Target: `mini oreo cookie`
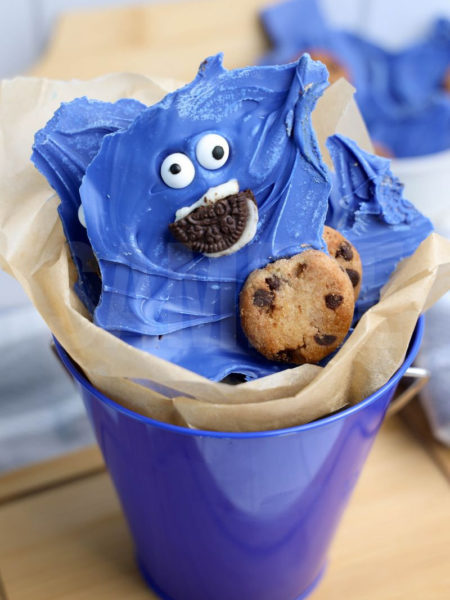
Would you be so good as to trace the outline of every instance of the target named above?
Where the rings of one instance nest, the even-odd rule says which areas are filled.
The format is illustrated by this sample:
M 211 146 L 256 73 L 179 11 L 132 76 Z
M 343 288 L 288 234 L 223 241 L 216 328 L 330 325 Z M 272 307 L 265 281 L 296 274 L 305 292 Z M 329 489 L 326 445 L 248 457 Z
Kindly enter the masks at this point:
M 255 202 L 253 194 L 250 190 L 246 190 L 198 207 L 184 217 L 170 224 L 169 228 L 173 236 L 179 241 L 194 251 L 206 254 L 213 254 L 225 251 L 236 244 L 244 233 L 251 215 L 249 209 L 248 200 Z
M 354 246 L 343 236 L 336 230 L 325 225 L 323 234 L 323 238 L 327 246 L 330 256 L 333 257 L 347 274 L 353 286 L 354 296 L 356 302 L 361 288 L 362 272 L 362 264 L 359 254 Z
M 251 273 L 247 279 L 240 294 L 240 314 L 242 327 L 251 344 L 268 359 L 296 364 L 316 363 L 336 349 L 343 341 L 351 325 L 354 308 L 353 288 L 349 278 L 342 270 L 336 260 L 317 250 L 308 250 L 289 259 L 281 259 Z

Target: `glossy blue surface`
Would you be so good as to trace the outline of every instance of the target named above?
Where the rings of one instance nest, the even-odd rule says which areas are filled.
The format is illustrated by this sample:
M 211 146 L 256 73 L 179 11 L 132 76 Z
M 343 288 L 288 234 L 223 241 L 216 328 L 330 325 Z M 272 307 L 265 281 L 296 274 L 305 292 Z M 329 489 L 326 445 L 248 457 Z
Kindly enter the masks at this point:
M 365 311 L 378 301 L 381 288 L 388 280 L 401 258 L 410 256 L 424 239 L 433 231 L 433 226 L 429 219 L 420 213 L 403 195 L 403 184 L 391 173 L 389 160 L 361 150 L 354 141 L 339 135 L 334 135 L 327 139 L 327 145 L 335 167 L 326 224 L 340 231 L 345 238 L 352 242 L 360 254 L 363 272 L 361 290 L 355 308 L 354 322 L 358 321 Z
M 225 433 L 191 430 L 157 422 L 123 408 L 94 389 L 79 372 L 59 345 L 58 351 L 65 365 L 78 383 L 107 465 L 119 496 L 135 543 L 138 561 L 147 580 L 165 598 L 177 600 L 293 600 L 309 593 L 324 569 L 329 545 L 364 463 L 398 382 L 418 351 L 423 333 L 423 319 L 420 318 L 404 364 L 387 384 L 360 404 L 315 422 L 289 429 L 255 433 Z
M 336 170 L 332 174 L 323 163 L 309 114 L 328 83 L 326 68 L 305 55 L 291 65 L 225 70 L 220 53 L 203 61 L 195 80 L 149 107 L 128 99 L 112 104 L 81 98 L 61 106 L 46 126 L 36 134 L 32 159 L 61 197 L 60 216 L 79 274 L 77 292 L 93 314 L 94 322 L 130 344 L 216 381 L 236 372 L 251 380 L 289 367 L 285 363 L 268 360 L 251 347 L 240 326 L 238 296 L 249 273 L 277 259 L 291 256 L 309 248 L 327 251 L 322 236 L 324 221 L 342 232 L 360 252 L 363 265 L 362 290 L 355 310 L 355 321 L 379 298 L 379 292 L 400 260 L 410 255 L 433 227 L 402 195 L 402 186 L 391 173 L 388 161 L 360 150 L 354 142 L 337 135 L 327 140 Z M 254 238 L 236 253 L 216 258 L 194 252 L 174 239 L 168 227 L 181 207 L 193 205 L 209 188 L 237 179 L 241 190 L 252 189 L 258 206 L 259 220 Z M 162 163 L 176 152 L 192 167 L 192 180 L 183 187 L 171 187 L 160 173 Z M 210 134 L 220 135 L 229 148 L 228 158 L 217 168 L 200 161 L 197 150 Z M 80 205 L 84 212 L 86 229 L 79 220 Z
M 87 167 L 97 153 L 105 136 L 122 129 L 126 129 L 146 106 L 134 99 L 122 99 L 114 103 L 91 100 L 84 97 L 62 104 L 45 127 L 36 133 L 31 160 L 57 193 L 60 199 L 58 210 L 64 230 L 78 274 L 75 290 L 90 312 L 94 311 L 100 297 L 101 285 L 97 263 L 85 227 L 79 222 L 78 213 L 81 203 L 79 188 Z
M 326 250 L 322 235 L 330 189 L 330 175 L 322 160 L 310 117 L 317 100 L 327 86 L 326 68 L 305 55 L 292 65 L 226 70 L 220 54 L 204 60 L 194 81 L 166 96 L 158 103 L 145 109 L 128 129 L 106 136 L 98 153 L 87 168 L 80 190 L 89 238 L 100 266 L 102 283 L 101 300 L 94 313 L 94 322 L 132 345 L 215 380 L 220 380 L 233 371 L 250 377 L 262 376 L 283 368 L 282 364 L 268 361 L 251 348 L 239 326 L 238 295 L 249 273 L 278 258 L 290 256 L 309 248 Z M 195 203 L 208 189 L 236 179 L 241 190 L 252 189 L 258 207 L 259 219 L 254 238 L 236 253 L 215 258 L 193 251 L 175 240 L 169 230 L 178 209 Z M 219 169 L 205 167 L 197 157 L 198 144 L 208 134 L 221 135 L 229 145 L 229 158 Z M 164 160 L 175 153 L 183 154 L 194 170 L 193 179 L 185 187 L 170 187 L 159 173 Z

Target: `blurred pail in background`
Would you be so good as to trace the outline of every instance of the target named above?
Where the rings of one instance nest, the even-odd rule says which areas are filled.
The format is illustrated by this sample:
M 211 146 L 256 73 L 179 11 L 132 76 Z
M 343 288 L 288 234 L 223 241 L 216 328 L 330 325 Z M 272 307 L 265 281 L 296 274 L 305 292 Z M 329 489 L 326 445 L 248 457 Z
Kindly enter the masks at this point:
M 430 371 L 431 378 L 426 389 L 422 394 L 422 403 L 430 422 L 435 437 L 445 444 L 450 445 L 450 402 L 449 398 L 450 382 L 450 294 L 447 294 L 428 311 L 422 348 L 416 363 Z M 405 159 L 392 159 L 392 170 L 405 185 L 405 197 L 412 202 L 422 212 L 431 219 L 437 232 L 450 238 L 450 150 L 435 154 Z

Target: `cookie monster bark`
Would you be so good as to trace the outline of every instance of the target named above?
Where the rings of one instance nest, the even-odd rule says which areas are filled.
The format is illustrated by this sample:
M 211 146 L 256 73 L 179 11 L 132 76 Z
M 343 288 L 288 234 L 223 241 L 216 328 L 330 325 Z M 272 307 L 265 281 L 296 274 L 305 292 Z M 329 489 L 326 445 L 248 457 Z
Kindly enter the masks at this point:
M 96 323 L 137 346 L 214 379 L 221 379 L 231 372 L 243 373 L 248 377 L 261 376 L 278 370 L 280 366 L 267 360 L 250 347 L 240 329 L 238 309 L 239 292 L 249 273 L 278 258 L 294 255 L 305 248 L 326 249 L 321 236 L 330 187 L 329 174 L 322 161 L 310 120 L 311 111 L 326 85 L 326 69 L 306 56 L 294 64 L 277 67 L 256 67 L 226 71 L 220 55 L 206 60 L 194 81 L 142 112 L 128 129 L 105 138 L 101 150 L 88 168 L 80 191 L 90 240 L 99 261 L 102 277 L 102 297 L 94 316 Z M 248 189 L 254 195 L 259 217 L 255 232 L 241 248 L 229 255 L 210 256 L 208 244 L 197 251 L 176 240 L 169 229 L 180 209 L 191 207 L 211 189 L 230 184 L 234 179 L 238 184 L 238 194 Z

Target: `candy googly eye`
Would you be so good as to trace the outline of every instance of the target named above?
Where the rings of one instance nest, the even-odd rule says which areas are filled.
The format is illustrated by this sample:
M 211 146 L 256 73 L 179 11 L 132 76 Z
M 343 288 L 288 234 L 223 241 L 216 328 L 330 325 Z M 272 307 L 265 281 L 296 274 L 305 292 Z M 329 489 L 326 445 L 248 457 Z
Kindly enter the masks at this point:
M 203 136 L 198 143 L 196 149 L 196 157 L 201 166 L 207 169 L 212 170 L 218 169 L 224 165 L 227 161 L 229 156 L 229 145 L 226 139 L 220 135 L 211 133 Z
M 161 165 L 160 174 L 165 184 L 169 187 L 178 189 L 186 187 L 193 181 L 195 174 L 195 168 L 191 160 L 187 155 L 180 153 L 173 153 L 165 158 Z

